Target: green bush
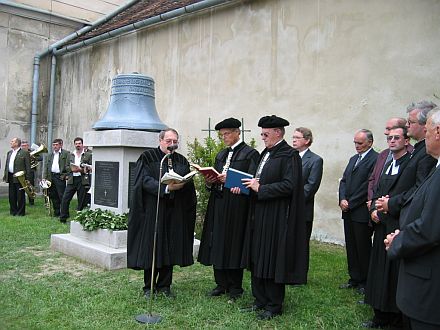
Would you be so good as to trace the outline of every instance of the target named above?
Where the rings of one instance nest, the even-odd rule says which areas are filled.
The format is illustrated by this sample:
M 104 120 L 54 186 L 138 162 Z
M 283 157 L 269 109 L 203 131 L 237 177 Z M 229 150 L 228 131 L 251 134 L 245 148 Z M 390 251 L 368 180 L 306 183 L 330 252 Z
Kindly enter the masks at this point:
M 96 210 L 86 209 L 81 211 L 78 211 L 76 216 L 74 217 L 74 221 L 79 222 L 83 226 L 84 230 L 91 231 L 98 229 L 121 230 L 126 230 L 128 226 L 128 215 L 125 213 L 120 215 L 108 210 L 94 209 Z

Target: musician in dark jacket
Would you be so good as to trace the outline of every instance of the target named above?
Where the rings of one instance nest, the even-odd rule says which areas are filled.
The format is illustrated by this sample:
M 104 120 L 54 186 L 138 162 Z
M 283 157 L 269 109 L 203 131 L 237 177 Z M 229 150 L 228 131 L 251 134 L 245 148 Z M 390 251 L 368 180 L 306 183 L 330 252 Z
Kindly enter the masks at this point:
M 315 195 L 319 189 L 323 173 L 323 159 L 318 155 L 311 151 L 310 147 L 313 142 L 313 135 L 310 129 L 303 127 L 295 128 L 292 139 L 293 140 L 292 145 L 294 149 L 298 151 L 302 161 L 302 175 L 304 187 L 305 203 L 304 215 L 306 222 L 307 248 L 307 270 L 309 269 L 310 239 L 312 230 L 314 215 L 314 205 Z
M 302 181 L 302 169 L 301 160 L 298 154 L 284 139 L 285 131 L 284 127 L 289 125 L 289 121 L 273 115 L 262 117 L 257 125 L 262 128 L 261 135 L 266 147 L 261 154 L 257 170 L 253 179 L 245 179 L 245 185 L 252 190 L 251 195 L 251 202 L 250 219 L 247 226 L 243 256 L 243 263 L 251 272 L 252 293 L 254 297 L 253 305 L 241 310 L 246 311 L 259 310 L 258 319 L 267 320 L 282 314 L 286 284 L 306 284 L 307 271 L 306 258 L 306 232 L 304 214 L 304 189 Z
M 127 267 L 138 270 L 144 270 L 144 293 L 147 298 L 151 295 L 151 280 L 154 292 L 162 293 L 167 296 L 173 296 L 171 288 L 174 265 L 185 266 L 193 264 L 193 245 L 196 210 L 196 197 L 194 183 L 190 181 L 186 183 L 171 183 L 167 185 L 160 183 L 160 163 L 164 156 L 170 153 L 169 147 L 178 143 L 178 133 L 173 129 L 169 128 L 159 133 L 159 147 L 146 150 L 138 159 L 135 169 L 135 177 L 128 224 L 127 259 Z M 185 157 L 174 151 L 163 164 L 163 173 L 173 171 L 182 176 L 190 172 L 189 164 Z M 157 204 L 158 187 L 160 189 L 156 254 L 153 281 L 151 277 L 154 234 Z
M 340 288 L 357 288 L 363 294 L 368 272 L 368 267 L 370 258 L 372 229 L 369 225 L 370 214 L 367 205 L 367 199 L 368 179 L 370 176 L 377 158 L 377 152 L 372 149 L 373 141 L 373 136 L 372 132 L 366 129 L 361 129 L 356 132 L 354 138 L 355 147 L 357 154 L 351 157 L 345 170 L 339 186 L 339 205 L 342 211 L 342 217 L 344 221 L 344 229 L 349 278 L 348 283 L 341 284 Z
M 223 186 L 226 179 L 228 167 L 248 173 L 255 173 L 256 167 L 259 157 L 259 153 L 244 142 L 240 141 L 240 130 L 241 122 L 234 118 L 229 118 L 220 122 L 215 126 L 223 140 L 228 147 L 219 152 L 216 156 L 214 167 L 221 174 L 217 177 L 211 178 L 206 178 L 206 182 L 211 192 L 205 217 L 198 259 L 203 265 L 213 265 L 214 277 L 217 286 L 210 292 L 208 296 L 217 296 L 227 293 L 232 301 L 241 296 L 243 292 L 242 284 L 243 272 L 241 264 L 244 236 L 248 214 L 250 196 L 242 194 L 233 194 L 230 189 Z
M 30 164 L 30 156 L 28 151 L 21 149 L 21 139 L 16 137 L 11 139 L 10 143 L 11 149 L 7 154 L 3 178 L 4 182 L 9 183 L 9 196 L 10 214 L 14 216 L 25 216 L 25 205 L 26 201 L 25 196 L 25 191 L 21 188 L 23 188 L 17 177 L 14 177 L 14 174 L 21 171 L 24 171 L 24 175 L 23 180 L 29 180 L 31 171 Z

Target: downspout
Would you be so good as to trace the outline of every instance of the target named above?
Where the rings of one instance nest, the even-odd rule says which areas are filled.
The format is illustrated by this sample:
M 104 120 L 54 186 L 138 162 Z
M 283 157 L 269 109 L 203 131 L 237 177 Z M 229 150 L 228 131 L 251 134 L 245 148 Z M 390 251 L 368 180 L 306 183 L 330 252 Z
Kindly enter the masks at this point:
M 57 47 L 61 47 L 66 43 L 88 32 L 109 20 L 141 0 L 132 0 L 111 13 L 94 22 L 89 26 L 84 27 L 79 30 L 72 33 L 61 40 L 51 45 L 41 53 L 37 53 L 34 59 L 33 88 L 32 96 L 31 129 L 30 144 L 35 143 L 37 126 L 38 108 L 38 99 L 39 77 L 39 70 L 41 58 L 56 50 Z M 55 78 L 55 73 L 51 71 L 51 77 L 50 86 L 55 85 L 55 81 L 51 81 Z M 52 139 L 48 139 L 48 148 L 51 148 Z M 54 65 L 54 60 L 52 57 L 52 69 L 56 67 L 56 59 Z M 51 106 L 49 101 L 49 113 L 52 106 L 52 117 L 54 105 Z M 0 0 L 3 3 L 9 5 L 7 1 Z M 51 91 L 51 96 L 55 101 L 55 95 L 52 95 L 52 89 Z
M 47 140 L 49 150 L 52 150 L 53 130 L 53 120 L 55 101 L 55 93 L 56 71 L 56 56 L 52 55 L 51 67 L 50 88 L 50 92 L 48 110 L 48 138 L 47 136 L 48 142 Z

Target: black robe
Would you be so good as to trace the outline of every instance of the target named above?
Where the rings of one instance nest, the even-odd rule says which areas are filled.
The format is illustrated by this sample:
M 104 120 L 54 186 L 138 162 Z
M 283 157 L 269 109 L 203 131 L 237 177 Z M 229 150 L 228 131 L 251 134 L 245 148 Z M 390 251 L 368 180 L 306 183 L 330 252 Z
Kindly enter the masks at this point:
M 253 193 L 251 197 L 251 205 L 250 218 L 247 225 L 243 255 L 242 265 L 250 270 L 253 276 L 262 279 L 272 279 L 275 283 L 288 284 L 303 284 L 307 282 L 306 245 L 306 225 L 304 215 L 304 195 L 302 179 L 302 165 L 300 155 L 283 140 L 277 145 L 270 149 L 265 149 L 260 156 L 260 161 L 269 150 L 270 156 L 261 173 L 259 181 L 260 185 L 258 193 Z
M 378 212 L 380 223 L 373 223 L 374 229 L 374 233 L 373 244 L 371 253 L 365 293 L 365 302 L 374 308 L 383 312 L 391 312 L 398 313 L 399 310 L 396 304 L 396 295 L 399 264 L 399 260 L 390 260 L 385 249 L 384 240 L 388 234 L 399 228 L 399 216 L 395 217 L 388 213 L 384 213 Z M 413 168 L 407 166 L 410 159 L 410 154 L 408 153 L 398 159 L 399 169 L 398 173 L 394 175 L 382 174 L 373 196 L 371 211 L 375 210 L 375 201 L 382 196 L 388 195 L 393 196 L 405 192 L 416 184 L 416 173 Z M 389 161 L 384 167 L 386 172 L 391 163 Z
M 222 185 L 216 184 L 211 187 L 211 192 L 205 217 L 198 259 L 199 262 L 205 265 L 212 265 L 217 269 L 241 269 L 241 258 L 243 247 L 243 242 L 249 207 L 250 196 L 242 194 L 232 194 L 228 188 L 224 188 Z M 229 167 L 245 172 L 253 174 L 255 172 L 259 156 L 259 152 L 242 142 L 234 148 L 232 159 Z M 229 153 L 229 147 L 217 153 L 214 167 L 220 174 L 226 162 L 227 157 Z
M 165 154 L 158 148 L 156 149 L 149 149 L 142 153 L 137 162 L 135 170 L 135 177 L 128 223 L 127 260 L 127 268 L 140 269 L 151 269 L 154 231 L 155 223 L 160 162 Z M 196 197 L 194 185 L 191 180 L 182 189 L 165 194 L 165 185 L 161 184 L 158 220 L 158 227 L 155 268 L 173 265 L 187 266 L 193 264 L 193 246 L 196 211 Z M 182 176 L 189 173 L 189 164 L 185 157 L 177 153 L 172 153 L 171 158 L 174 171 Z M 163 174 L 168 170 L 168 163 L 165 159 L 163 166 Z

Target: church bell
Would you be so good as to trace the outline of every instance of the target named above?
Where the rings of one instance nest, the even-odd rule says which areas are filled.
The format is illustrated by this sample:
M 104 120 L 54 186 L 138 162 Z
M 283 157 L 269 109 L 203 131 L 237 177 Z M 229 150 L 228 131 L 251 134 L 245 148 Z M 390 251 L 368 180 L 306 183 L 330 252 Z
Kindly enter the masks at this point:
M 155 97 L 154 80 L 150 77 L 140 74 L 134 73 L 132 74 L 121 74 L 112 79 L 112 84 L 110 102 L 107 111 L 102 119 L 96 122 L 92 128 L 96 130 L 127 129 L 134 130 L 140 130 L 154 132 L 158 132 L 168 127 L 160 120 L 157 113 L 155 103 Z

